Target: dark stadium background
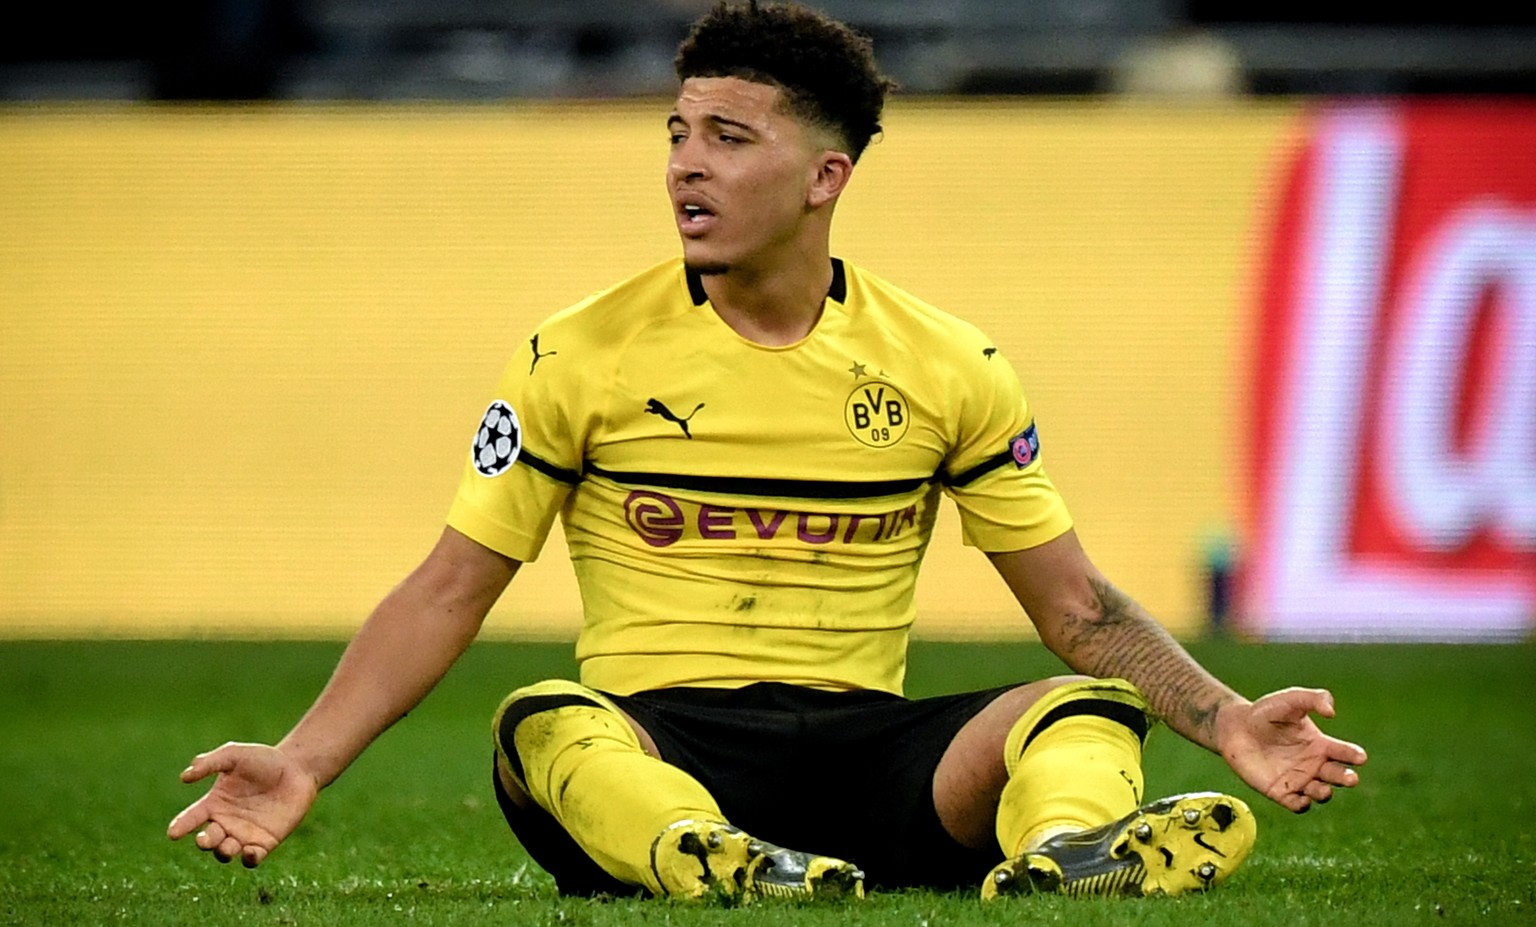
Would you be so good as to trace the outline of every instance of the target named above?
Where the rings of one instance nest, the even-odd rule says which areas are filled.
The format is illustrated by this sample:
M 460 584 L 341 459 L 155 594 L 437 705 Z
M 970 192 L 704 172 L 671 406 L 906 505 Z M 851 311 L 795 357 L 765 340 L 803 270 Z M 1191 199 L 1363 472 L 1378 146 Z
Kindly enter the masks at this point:
M 691 18 L 710 5 L 706 0 L 450 0 L 438 4 L 411 0 L 175 0 L 159 4 L 23 3 L 13 6 L 0 36 L 0 98 L 271 99 L 489 98 L 503 95 L 614 96 L 667 91 L 671 51 Z M 1496 2 L 1406 4 L 1193 0 L 831 0 L 819 6 L 872 34 L 893 74 L 913 93 L 1076 94 L 1105 92 L 1114 86 L 1113 70 L 1127 51 L 1156 39 L 1200 33 L 1227 42 L 1241 60 L 1245 86 L 1259 94 L 1426 94 L 1529 93 L 1536 89 L 1536 12 L 1529 4 Z

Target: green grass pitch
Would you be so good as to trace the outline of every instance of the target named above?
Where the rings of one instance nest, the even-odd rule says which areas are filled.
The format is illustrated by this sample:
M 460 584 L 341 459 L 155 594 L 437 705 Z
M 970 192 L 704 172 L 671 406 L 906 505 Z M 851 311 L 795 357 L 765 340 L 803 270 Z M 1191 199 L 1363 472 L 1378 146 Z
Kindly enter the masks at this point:
M 1215 893 L 1176 899 L 1117 900 L 1013 899 L 983 907 L 973 894 L 895 893 L 873 895 L 863 904 L 809 905 L 764 904 L 731 910 L 659 901 L 565 901 L 522 853 L 502 823 L 488 784 L 488 717 L 502 694 L 520 683 L 573 672 L 568 645 L 479 642 L 428 701 L 384 737 L 325 795 L 296 835 L 255 872 L 218 863 L 163 836 L 169 818 L 200 792 L 176 779 L 191 754 L 229 739 L 268 740 L 281 736 L 323 684 L 342 646 L 332 643 L 99 642 L 0 642 L 0 923 L 32 925 L 180 924 L 341 925 L 843 925 L 1306 925 L 1499 924 L 1536 922 L 1536 645 L 1308 647 L 1209 642 L 1190 647 L 1207 665 L 1249 695 L 1290 684 L 1327 685 L 1336 693 L 1340 717 L 1328 727 L 1371 751 L 1361 787 L 1304 816 L 1292 816 L 1247 791 L 1220 762 L 1162 729 L 1154 733 L 1147 756 L 1149 793 L 1218 788 L 1244 796 L 1259 814 L 1259 842 L 1247 865 Z M 1061 666 L 1037 644 L 923 644 L 915 645 L 908 692 L 921 695 L 1055 674 Z

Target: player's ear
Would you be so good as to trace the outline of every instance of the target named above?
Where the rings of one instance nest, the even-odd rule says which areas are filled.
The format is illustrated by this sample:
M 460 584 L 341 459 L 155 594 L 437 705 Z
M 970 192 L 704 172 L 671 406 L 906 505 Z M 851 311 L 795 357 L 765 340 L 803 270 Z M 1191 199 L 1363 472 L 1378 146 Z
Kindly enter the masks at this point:
M 850 156 L 842 152 L 828 149 L 822 152 L 816 163 L 816 171 L 811 180 L 811 184 L 807 194 L 807 205 L 813 209 L 822 207 L 836 200 L 850 181 L 853 168 L 853 162 Z

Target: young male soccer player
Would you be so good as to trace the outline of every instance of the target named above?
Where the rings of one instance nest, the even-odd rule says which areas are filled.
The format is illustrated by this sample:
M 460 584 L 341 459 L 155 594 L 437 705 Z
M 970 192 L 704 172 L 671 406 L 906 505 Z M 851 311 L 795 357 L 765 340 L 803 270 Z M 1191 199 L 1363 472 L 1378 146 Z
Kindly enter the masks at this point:
M 562 516 L 586 611 L 577 650 L 582 682 L 546 681 L 510 693 L 493 718 L 496 792 L 513 831 L 564 892 L 827 896 L 877 887 L 982 885 L 982 893 L 1176 894 L 1220 883 L 1247 856 L 1256 835 L 1251 810 L 1237 797 L 1201 792 L 1144 804 L 1140 748 L 1153 717 L 1222 756 L 1249 786 L 1298 813 L 1355 783 L 1363 749 L 1322 734 L 1308 715 L 1334 713 L 1328 692 L 1291 688 L 1248 702 L 1209 674 L 1091 564 L 1041 463 L 1040 439 L 1014 370 L 982 333 L 829 253 L 831 215 L 878 123 L 887 89 L 864 38 L 805 7 L 719 7 L 702 19 L 680 49 L 667 181 L 684 253 L 548 319 L 514 357 L 482 422 L 443 536 L 421 565 L 369 616 L 313 707 L 276 747 L 231 743 L 194 759 L 183 780 L 220 776 L 168 829 L 220 858 L 256 865 L 295 828 L 322 788 L 430 690 L 467 646 L 522 562 L 536 557 L 556 516 Z M 968 541 L 985 552 L 1051 649 L 1080 674 L 914 702 L 900 697 L 916 573 L 943 495 L 957 505 Z

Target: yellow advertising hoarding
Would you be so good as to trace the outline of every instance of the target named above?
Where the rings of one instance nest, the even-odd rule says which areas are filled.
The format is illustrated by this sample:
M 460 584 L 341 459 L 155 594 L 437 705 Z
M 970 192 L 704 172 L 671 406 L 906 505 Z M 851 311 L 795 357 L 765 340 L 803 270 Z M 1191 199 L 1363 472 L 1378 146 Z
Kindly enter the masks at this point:
M 544 316 L 678 251 L 663 182 L 666 101 L 471 107 L 165 109 L 145 107 L 0 110 L 0 610 L 0 636 L 81 635 L 343 636 L 427 550 L 441 528 L 474 428 L 508 355 Z M 1240 377 L 1246 305 L 1263 224 L 1259 210 L 1293 139 L 1299 110 L 1284 104 L 1168 109 L 1119 103 L 899 102 L 889 109 L 885 135 L 862 160 L 835 224 L 834 251 L 987 330 L 1017 366 L 1038 417 L 1043 452 L 1096 562 L 1176 632 L 1196 632 L 1204 622 L 1203 543 L 1239 520 Z M 945 510 L 920 583 L 918 635 L 1007 637 L 1027 634 L 1027 623 L 981 555 L 960 545 L 957 521 Z M 579 621 L 579 601 L 559 537 L 518 578 L 488 623 L 492 634 L 567 636 Z

